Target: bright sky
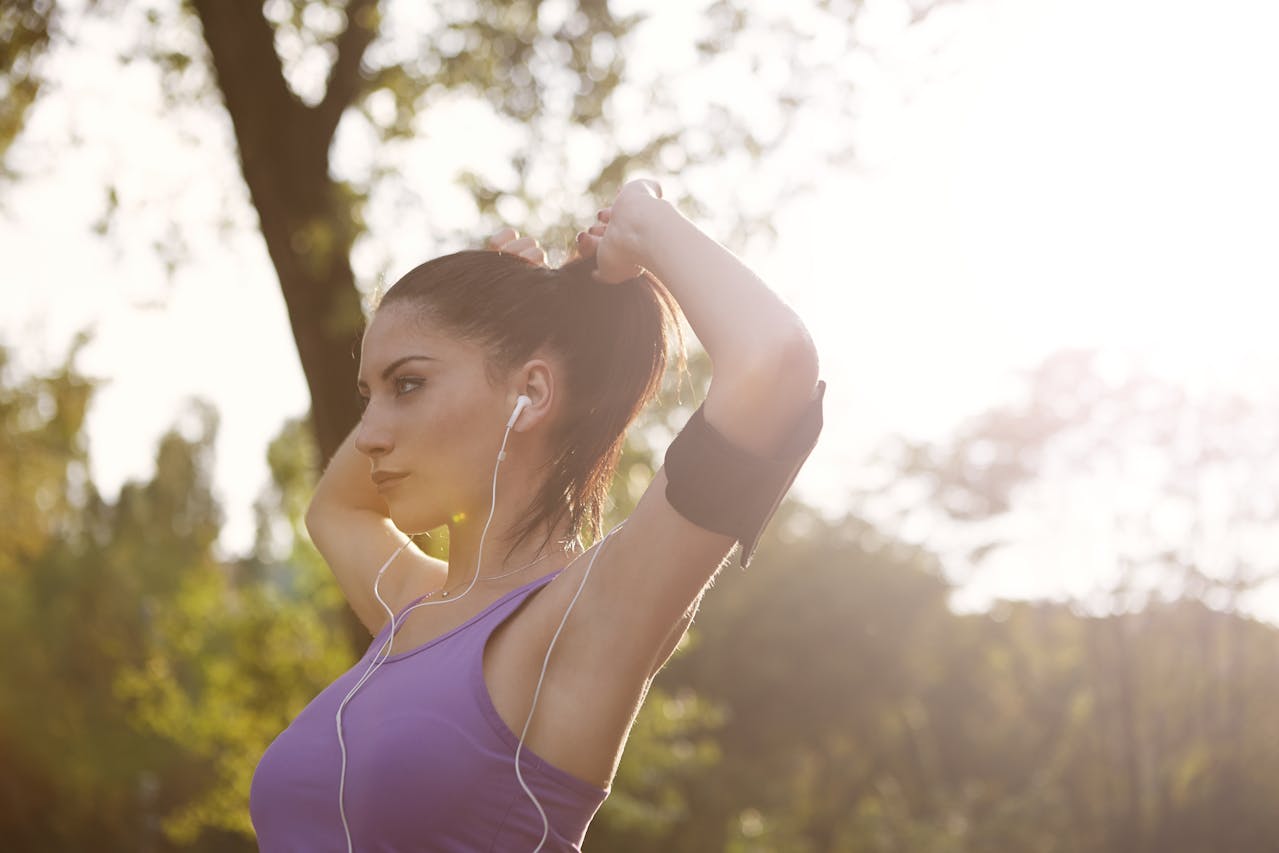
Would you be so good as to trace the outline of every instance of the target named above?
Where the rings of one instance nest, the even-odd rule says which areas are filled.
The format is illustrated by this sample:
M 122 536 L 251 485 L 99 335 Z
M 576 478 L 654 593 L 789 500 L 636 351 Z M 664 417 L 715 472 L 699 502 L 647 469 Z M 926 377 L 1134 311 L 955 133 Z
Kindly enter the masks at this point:
M 743 257 L 799 311 L 818 342 L 828 387 L 825 433 L 795 487 L 800 496 L 838 512 L 864 458 L 889 434 L 942 438 L 960 419 L 1018 393 L 1016 374 L 1062 346 L 1093 345 L 1125 352 L 1191 388 L 1233 388 L 1256 399 L 1274 397 L 1279 338 L 1273 331 L 1279 270 L 1279 114 L 1272 84 L 1279 79 L 1279 6 L 1259 0 L 1200 4 L 1127 0 L 968 0 L 938 13 L 925 27 L 905 31 L 900 2 L 871 2 L 860 33 L 878 61 L 848 60 L 860 80 L 859 171 L 824 175 L 821 191 L 777 212 L 778 244 Z M 157 441 L 190 395 L 214 400 L 222 415 L 214 481 L 230 516 L 220 544 L 232 553 L 248 549 L 252 535 L 251 504 L 266 482 L 265 445 L 284 419 L 307 409 L 306 391 L 277 284 L 259 237 L 234 228 L 216 242 L 193 243 L 193 260 L 168 287 L 146 240 L 118 248 L 88 232 L 104 207 L 103 174 L 113 174 L 123 200 L 151 199 L 128 232 L 161 237 L 171 220 L 214 222 L 221 187 L 241 185 L 235 163 L 213 156 L 197 160 L 155 121 L 152 89 L 139 73 L 116 71 L 104 33 L 88 31 L 82 49 L 61 70 L 62 90 L 43 101 L 16 156 L 39 174 L 9 192 L 0 226 L 0 255 L 5 258 L 0 336 L 20 344 L 19 365 L 36 370 L 61 355 L 72 331 L 92 320 L 100 332 L 79 367 L 109 380 L 89 416 L 94 480 L 111 496 L 125 479 L 149 476 Z M 1010 567 L 992 571 L 960 598 L 975 606 L 988 596 L 1085 592 L 1108 568 L 1094 552 L 1063 553 L 1062 538 L 1027 540 Z M 71 127 L 88 141 L 76 153 L 52 153 Z M 226 128 L 195 117 L 191 132 L 216 140 Z M 230 214 L 241 225 L 254 222 L 244 208 Z

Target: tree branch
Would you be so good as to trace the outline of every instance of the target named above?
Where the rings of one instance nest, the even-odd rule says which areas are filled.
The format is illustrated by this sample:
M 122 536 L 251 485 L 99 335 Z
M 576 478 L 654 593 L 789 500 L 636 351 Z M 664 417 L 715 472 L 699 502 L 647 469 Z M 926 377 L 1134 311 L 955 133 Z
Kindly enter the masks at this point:
M 347 27 L 336 39 L 338 53 L 329 75 L 323 100 L 315 108 L 315 117 L 318 131 L 326 144 L 330 141 L 345 110 L 358 94 L 360 87 L 360 66 L 365 51 L 377 34 L 377 0 L 350 0 L 346 10 Z
M 284 77 L 282 65 L 274 46 L 274 31 L 259 5 L 221 2 L 217 0 L 193 0 L 213 62 L 218 82 L 232 119 L 248 119 L 248 127 L 237 126 L 237 133 L 243 138 L 243 132 L 273 125 L 280 116 L 296 115 L 301 103 L 293 94 Z

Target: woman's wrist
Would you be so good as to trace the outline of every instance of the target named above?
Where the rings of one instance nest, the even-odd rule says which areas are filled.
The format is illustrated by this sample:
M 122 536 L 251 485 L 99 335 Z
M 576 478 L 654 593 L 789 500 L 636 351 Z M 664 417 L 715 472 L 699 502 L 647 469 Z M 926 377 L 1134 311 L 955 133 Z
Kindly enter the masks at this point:
M 676 299 L 684 316 L 712 360 L 717 377 L 726 370 L 752 373 L 758 364 L 777 364 L 779 352 L 789 351 L 803 326 L 792 309 L 732 252 L 704 232 L 673 205 L 657 197 L 644 198 L 638 195 L 626 200 L 636 205 L 627 212 L 629 238 L 625 242 L 630 260 L 653 274 Z M 615 222 L 624 215 L 615 211 Z
M 673 218 L 681 218 L 679 211 L 667 200 L 653 196 L 638 194 L 627 201 L 632 206 L 625 211 L 627 227 L 624 235 L 629 254 L 636 264 L 656 274 L 654 267 L 659 257 L 660 233 Z M 614 209 L 614 223 L 618 217 L 618 212 Z
M 659 198 L 636 199 L 632 253 L 635 263 L 654 275 L 669 289 L 676 282 L 667 282 L 668 278 L 679 278 L 680 271 L 672 268 L 679 266 L 681 258 L 692 253 L 694 246 L 701 244 L 715 244 L 713 240 L 669 201 Z

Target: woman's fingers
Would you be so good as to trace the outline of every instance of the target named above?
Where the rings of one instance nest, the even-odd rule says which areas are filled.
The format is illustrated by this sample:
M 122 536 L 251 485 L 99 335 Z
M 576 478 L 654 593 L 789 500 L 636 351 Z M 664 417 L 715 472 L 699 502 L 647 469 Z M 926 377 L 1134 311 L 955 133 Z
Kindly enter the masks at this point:
M 592 280 L 605 284 L 613 284 L 630 279 L 642 274 L 643 269 L 624 260 L 619 260 L 610 255 L 601 255 L 600 251 L 604 238 L 579 231 L 577 238 L 577 243 L 580 257 L 597 257 L 597 268 L 592 274 Z
M 508 226 L 502 229 L 490 237 L 488 243 L 490 249 L 499 251 L 503 251 L 504 246 L 518 237 L 518 230 Z
M 494 244 L 494 248 L 500 252 L 514 254 L 519 254 L 524 250 L 536 245 L 536 240 L 531 237 L 519 237 L 511 236 L 506 233 L 502 233 L 500 241 L 495 237 Z
M 536 239 L 530 236 L 526 236 L 511 241 L 502 246 L 501 251 L 512 254 L 523 254 L 529 250 L 537 248 L 538 245 Z
M 547 260 L 545 252 L 538 244 L 537 240 L 530 236 L 519 237 L 517 229 L 506 227 L 492 236 L 489 241 L 490 249 L 503 253 L 518 255 L 534 263 L 545 266 Z
M 601 238 L 586 232 L 578 232 L 577 237 L 577 243 L 579 254 L 583 257 L 591 257 L 595 254 Z
M 594 275 L 595 280 L 605 283 L 620 282 L 643 274 L 644 268 L 634 263 L 630 223 L 631 215 L 627 212 L 640 202 L 632 201 L 635 197 L 644 195 L 660 199 L 662 195 L 660 184 L 650 179 L 640 179 L 627 182 L 619 191 L 613 203 L 597 211 L 596 222 L 583 232 L 578 233 L 578 246 L 583 255 L 594 255 L 598 263 Z M 623 220 L 610 228 L 613 216 L 613 208 L 621 204 Z

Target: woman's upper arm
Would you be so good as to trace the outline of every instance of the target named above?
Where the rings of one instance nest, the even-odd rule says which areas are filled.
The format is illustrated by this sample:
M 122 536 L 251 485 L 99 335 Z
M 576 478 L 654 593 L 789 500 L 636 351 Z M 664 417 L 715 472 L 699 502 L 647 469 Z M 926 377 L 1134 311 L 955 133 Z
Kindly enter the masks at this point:
M 390 618 L 386 609 L 374 594 L 374 584 L 379 570 L 405 541 L 407 535 L 398 530 L 387 517 L 366 510 L 313 508 L 306 516 L 306 526 L 312 540 L 332 571 L 345 597 L 357 616 L 374 637 Z M 439 577 L 441 583 L 447 573 L 447 564 L 425 554 L 411 542 L 389 564 L 377 585 L 378 594 L 393 611 L 409 577 Z
M 649 674 L 672 629 L 700 595 L 732 549 L 735 537 L 703 528 L 684 517 L 668 500 L 666 466 L 661 466 L 623 527 L 602 548 L 598 565 L 583 590 L 583 614 L 576 628 L 590 640 L 582 644 L 582 655 L 596 659 L 583 662 L 585 670 L 606 668 L 623 678 Z M 786 439 L 814 395 L 816 364 L 801 356 L 792 361 L 788 356 L 756 371 L 713 380 L 704 409 L 707 422 L 741 448 L 762 455 L 773 453 Z
M 537 600 L 539 618 L 532 623 L 536 638 L 527 645 L 534 651 L 526 665 L 530 681 L 542 664 L 537 716 L 532 722 L 527 742 L 542 755 L 591 779 L 611 779 L 628 733 L 652 678 L 672 653 L 704 589 L 734 545 L 736 537 L 703 528 L 677 511 L 668 500 L 666 466 L 661 466 L 624 525 L 568 565 Z M 766 454 L 782 445 L 814 395 L 816 367 L 801 357 L 798 364 L 791 364 L 792 351 L 782 352 L 759 372 L 716 374 L 710 393 L 723 400 L 706 410 L 715 428 L 757 453 Z M 736 427 L 725 422 L 736 418 Z

